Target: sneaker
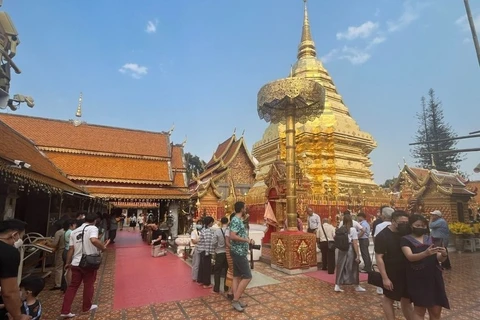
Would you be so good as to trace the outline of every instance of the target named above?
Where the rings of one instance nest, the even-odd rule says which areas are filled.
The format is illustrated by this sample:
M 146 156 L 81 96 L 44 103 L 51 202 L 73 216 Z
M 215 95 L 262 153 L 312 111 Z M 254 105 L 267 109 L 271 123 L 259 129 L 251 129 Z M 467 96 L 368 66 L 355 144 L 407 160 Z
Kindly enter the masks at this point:
M 246 308 L 248 305 L 248 303 L 244 302 L 243 302 L 239 300 L 239 303 L 242 308 Z
M 379 287 L 378 286 L 376 291 L 378 295 L 383 295 L 383 289 Z
M 334 290 L 336 292 L 344 292 L 344 290 L 340 288 L 340 286 L 339 285 L 335 285 Z
M 360 286 L 357 286 L 355 289 L 356 292 L 366 292 L 366 289 Z
M 90 312 L 95 310 L 98 309 L 98 305 L 92 304 L 90 309 L 87 311 L 85 312 Z
M 361 272 L 359 273 L 367 273 L 369 272 L 363 269 L 359 271 Z
M 60 317 L 64 319 L 71 318 L 75 317 L 76 315 L 72 313 L 67 313 L 69 314 L 61 314 Z
M 235 310 L 239 312 L 243 312 L 244 310 L 245 309 L 241 306 L 239 301 L 232 301 L 232 306 Z

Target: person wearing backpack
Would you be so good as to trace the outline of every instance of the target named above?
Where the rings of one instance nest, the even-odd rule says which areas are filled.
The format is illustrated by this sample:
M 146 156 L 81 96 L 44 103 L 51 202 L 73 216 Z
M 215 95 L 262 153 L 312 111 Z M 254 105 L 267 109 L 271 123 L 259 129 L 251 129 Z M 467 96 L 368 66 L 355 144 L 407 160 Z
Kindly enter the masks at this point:
M 343 220 L 343 225 L 335 232 L 335 246 L 339 249 L 336 270 L 336 280 L 334 290 L 336 292 L 344 292 L 339 285 L 356 285 L 355 289 L 358 293 L 367 291 L 359 285 L 359 274 L 360 252 L 358 240 L 358 234 L 356 228 L 354 227 L 351 215 L 344 215 Z

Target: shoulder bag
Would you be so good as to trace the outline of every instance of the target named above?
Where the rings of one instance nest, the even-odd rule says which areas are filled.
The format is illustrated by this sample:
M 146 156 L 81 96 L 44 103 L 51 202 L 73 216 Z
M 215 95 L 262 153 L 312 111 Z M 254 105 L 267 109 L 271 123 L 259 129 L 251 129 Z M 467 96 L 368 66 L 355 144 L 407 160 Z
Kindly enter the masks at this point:
M 91 269 L 95 270 L 99 269 L 100 266 L 102 261 L 102 257 L 100 253 L 92 254 L 86 254 L 84 248 L 84 236 L 85 228 L 89 226 L 85 226 L 82 232 L 82 256 L 79 265 L 80 268 Z
M 335 242 L 333 241 L 328 240 L 328 236 L 327 236 L 322 223 L 320 223 L 322 230 L 324 234 L 326 241 L 327 239 L 328 245 L 328 249 L 331 250 L 335 250 L 336 246 L 335 248 Z

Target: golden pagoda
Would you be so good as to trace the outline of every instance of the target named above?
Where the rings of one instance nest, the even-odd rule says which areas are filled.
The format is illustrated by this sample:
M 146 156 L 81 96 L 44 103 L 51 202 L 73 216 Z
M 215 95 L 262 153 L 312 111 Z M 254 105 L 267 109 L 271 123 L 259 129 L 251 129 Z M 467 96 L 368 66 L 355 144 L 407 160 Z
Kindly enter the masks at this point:
M 296 150 L 299 175 L 309 181 L 308 186 L 309 192 L 308 203 L 323 204 L 312 200 L 327 197 L 338 199 L 344 199 L 345 205 L 349 202 L 362 202 L 361 207 L 365 206 L 365 198 L 377 195 L 382 190 L 374 183 L 369 154 L 377 146 L 376 142 L 369 133 L 362 131 L 351 115 L 328 72 L 322 63 L 317 57 L 316 47 L 311 35 L 306 0 L 305 0 L 304 17 L 302 34 L 297 56 L 297 60 L 290 72 L 290 76 L 305 78 L 316 81 L 324 87 L 326 92 L 325 110 L 322 115 L 314 120 L 302 124 L 296 123 Z M 268 189 L 272 187 L 267 185 L 268 178 L 273 164 L 285 159 L 285 125 L 279 124 L 271 124 L 266 130 L 261 140 L 254 144 L 252 153 L 258 161 L 256 176 L 256 182 L 249 195 L 252 202 L 259 202 L 259 198 L 263 195 L 268 197 Z M 336 201 L 337 208 L 339 203 Z

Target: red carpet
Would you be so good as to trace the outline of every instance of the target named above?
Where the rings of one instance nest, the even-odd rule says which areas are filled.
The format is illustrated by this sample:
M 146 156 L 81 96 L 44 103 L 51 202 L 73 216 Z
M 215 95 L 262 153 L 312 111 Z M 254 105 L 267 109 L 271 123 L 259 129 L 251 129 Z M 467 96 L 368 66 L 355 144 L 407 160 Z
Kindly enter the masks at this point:
M 116 254 L 115 271 L 115 287 L 113 309 L 116 310 L 125 308 L 145 306 L 150 304 L 189 299 L 209 295 L 212 289 L 204 289 L 192 281 L 191 276 L 191 269 L 186 263 L 176 256 L 169 252 L 165 257 L 151 258 L 151 250 L 149 246 L 142 242 L 138 232 L 134 233 L 123 231 L 118 233 L 115 245 Z
M 328 274 L 327 271 L 320 270 L 314 272 L 306 273 L 305 275 L 318 279 L 331 284 L 335 284 L 335 279 L 336 275 L 334 274 Z M 364 273 L 359 273 L 359 278 L 360 282 L 364 282 L 368 280 L 368 274 Z

